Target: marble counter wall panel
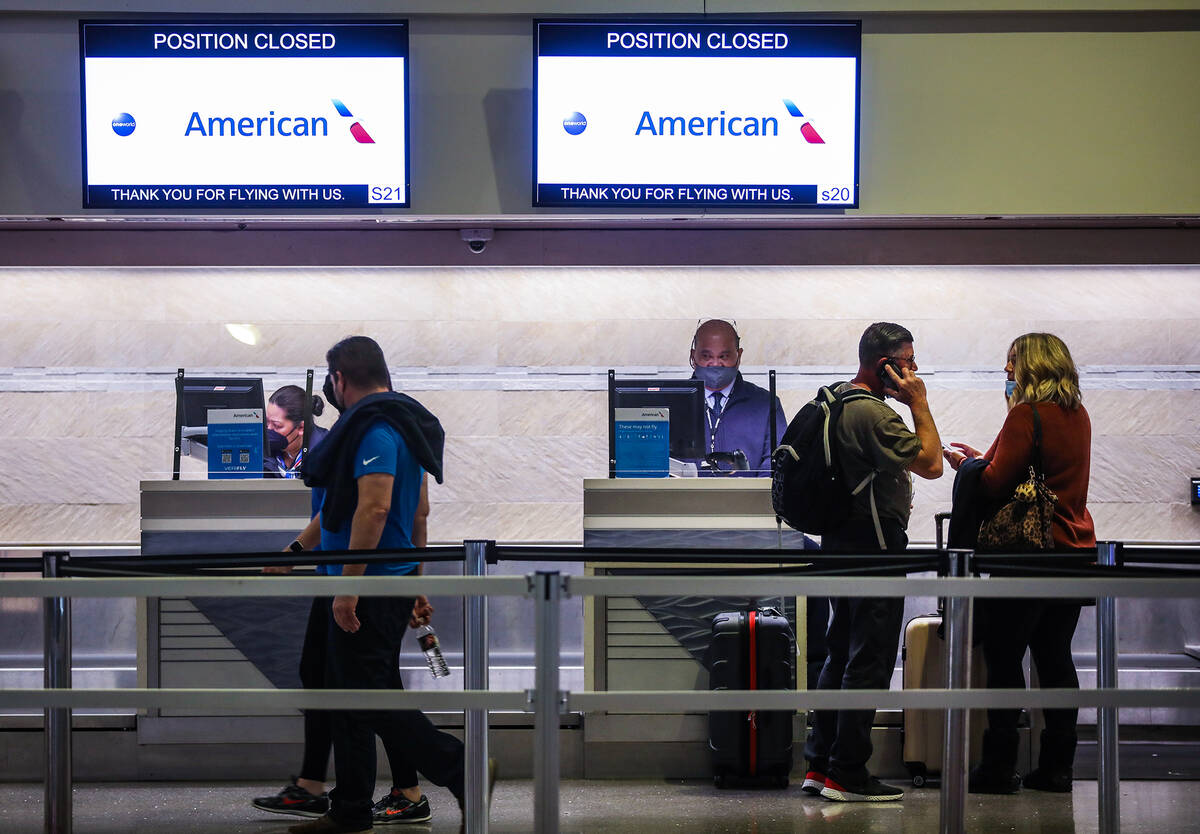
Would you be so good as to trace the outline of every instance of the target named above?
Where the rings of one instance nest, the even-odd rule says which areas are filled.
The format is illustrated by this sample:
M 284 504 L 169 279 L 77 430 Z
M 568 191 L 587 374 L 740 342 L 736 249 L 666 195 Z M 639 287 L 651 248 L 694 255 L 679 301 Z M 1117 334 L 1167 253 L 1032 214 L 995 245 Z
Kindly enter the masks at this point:
M 759 366 L 857 366 L 857 345 L 863 331 L 873 321 L 863 318 L 839 319 L 821 319 L 816 317 L 805 301 L 792 310 L 797 318 L 777 318 L 757 319 L 746 322 L 738 321 L 745 364 Z M 787 307 L 776 311 L 776 315 L 786 311 Z
M 166 320 L 222 320 L 250 305 L 255 311 L 255 321 L 291 321 L 334 317 L 345 320 L 431 320 L 443 315 L 445 308 L 440 278 L 432 271 L 400 268 L 310 269 L 253 268 L 237 269 L 156 269 L 135 270 L 145 278 L 144 290 L 159 296 Z
M 1133 367 L 1174 365 L 1183 364 L 1170 338 L 1170 329 L 1166 321 L 1121 318 L 1075 321 L 1055 320 L 1034 322 L 1036 329 L 1052 331 L 1066 342 L 1077 365 L 1081 366 L 1114 364 Z
M 1175 437 L 1155 436 L 1145 437 L 1109 435 L 1100 438 L 1093 443 L 1089 500 L 1097 502 L 1111 502 L 1137 501 L 1150 504 L 1180 501 L 1188 496 L 1190 478 L 1196 475 L 1200 461 L 1195 454 L 1198 450 L 1195 439 L 1181 441 Z M 1189 446 L 1191 454 L 1185 453 Z
M 1200 512 L 1182 501 L 1169 503 L 1155 503 L 1143 502 L 1117 503 L 1095 502 L 1088 505 L 1096 527 L 1097 539 L 1103 540 L 1200 541 Z
M 96 421 L 86 417 L 82 405 L 90 396 L 84 393 L 49 392 L 2 392 L 0 396 L 0 426 L 7 442 L 14 438 L 52 438 L 81 433 L 88 425 L 98 427 L 111 421 L 105 420 Z
M 173 391 L 118 391 L 114 392 L 88 392 L 84 397 L 83 412 L 74 415 L 75 422 L 68 434 L 85 437 L 149 437 L 161 445 L 166 438 L 164 453 L 170 454 L 175 420 L 175 396 Z
M 508 435 L 541 437 L 546 436 L 588 437 L 606 448 L 608 440 L 607 415 L 607 393 L 603 391 L 507 391 L 499 393 L 499 420 L 495 424 L 501 434 Z
M 593 364 L 598 361 L 611 361 L 615 364 L 622 364 L 608 353 L 598 354 L 596 347 L 607 327 L 607 322 L 505 321 L 500 323 L 497 332 L 497 364 L 508 367 Z M 615 337 L 610 341 L 613 348 L 622 354 L 620 339 Z M 648 356 L 646 362 L 656 361 Z
M 1015 336 L 1040 329 L 1054 329 L 1041 322 L 1026 316 L 1026 310 L 997 310 L 994 316 L 957 320 L 946 320 L 923 318 L 901 322 L 914 334 L 914 350 L 921 373 L 956 368 L 966 368 L 1002 371 L 1006 360 L 1007 351 Z
M 153 440 L 139 437 L 105 438 L 16 438 L 0 445 L 0 472 L 6 473 L 0 481 L 0 504 L 50 504 L 56 501 L 71 504 L 133 503 L 138 500 L 139 481 L 146 472 L 148 458 L 162 446 Z
M 0 321 L 32 321 L 56 318 L 63 320 L 117 320 L 134 317 L 162 320 L 164 313 L 163 294 L 154 292 L 155 283 L 162 271 L 124 268 L 6 268 L 0 271 L 0 295 L 6 302 L 0 306 Z
M 712 300 L 728 294 L 729 287 L 722 288 L 723 281 L 704 275 L 709 271 L 693 268 L 498 268 L 446 271 L 451 309 L 467 317 L 465 311 L 473 312 L 476 317 L 508 321 L 528 321 L 535 310 L 540 321 L 577 321 L 659 319 L 667 312 L 684 321 L 717 314 L 704 312 Z
M 607 474 L 606 445 L 599 448 L 592 438 L 557 437 L 474 436 L 456 439 L 447 445 L 445 465 L 445 483 L 439 487 L 440 500 L 479 501 L 484 498 L 501 503 L 516 501 L 582 501 L 581 482 L 584 477 L 601 477 Z
M 447 435 L 448 443 L 453 444 L 459 437 L 515 433 L 502 428 L 505 397 L 511 396 L 506 392 L 479 390 L 410 391 L 411 395 L 438 417 Z
M 389 364 L 409 366 L 493 366 L 506 364 L 500 361 L 500 335 L 502 324 L 496 321 L 435 320 L 431 321 L 392 320 L 368 322 L 358 332 L 372 337 L 379 343 Z M 327 349 L 339 339 L 353 333 L 347 330 L 320 349 L 319 356 L 323 358 Z
M 316 324 L 279 323 L 256 325 L 261 338 L 255 345 L 244 344 L 232 337 L 225 327 L 225 322 L 246 323 L 246 310 L 231 310 L 229 318 L 212 321 L 148 322 L 109 322 L 99 324 L 96 349 L 98 362 L 86 363 L 99 367 L 140 367 L 146 365 L 146 357 L 159 357 L 176 367 L 192 368 L 203 367 L 322 367 L 325 350 L 341 338 L 363 330 L 360 321 L 344 321 Z
M 46 504 L 14 504 L 0 503 L 0 540 L 10 543 L 48 544 L 112 542 L 137 542 L 139 534 L 139 510 L 137 502 L 118 504 L 83 504 L 57 502 Z
M 985 390 L 950 390 L 935 388 L 928 390 L 930 409 L 943 443 L 964 442 L 985 452 L 995 438 L 1003 424 L 1007 411 L 1004 400 L 1003 377 L 998 375 L 996 388 Z M 897 409 L 907 423 L 911 424 L 911 417 L 906 408 L 900 404 Z
M 64 322 L 39 319 L 5 321 L 0 331 L 0 367 L 26 368 L 86 366 L 95 367 L 100 365 L 96 348 L 101 325 L 94 322 Z M 124 363 L 118 361 L 111 364 L 118 367 Z
M 500 518 L 503 506 L 491 501 L 488 496 L 481 496 L 475 501 L 448 499 L 440 487 L 431 483 L 430 488 L 431 510 L 428 525 L 428 534 L 430 542 L 453 542 L 468 539 L 488 539 L 499 540 Z M 582 537 L 577 531 L 572 538 Z
M 1189 318 L 1185 319 L 1173 319 L 1165 322 L 1175 364 L 1200 365 L 1200 318 Z M 1195 287 L 1192 292 L 1197 292 Z
M 503 504 L 498 509 L 498 539 L 510 541 L 576 541 L 582 538 L 583 515 L 581 502 L 540 503 L 523 501 Z
M 151 438 L 164 443 L 169 453 L 174 424 L 175 398 L 173 391 L 131 390 L 104 391 L 54 392 L 47 391 L 19 392 L 0 392 L 0 424 L 6 439 L 31 438 Z
M 1194 433 L 1196 410 L 1200 408 L 1200 390 L 1087 390 L 1085 379 L 1083 392 L 1084 402 L 1092 422 L 1094 444 L 1104 435 L 1158 435 L 1186 437 Z M 1189 448 L 1200 453 L 1200 438 L 1194 436 Z

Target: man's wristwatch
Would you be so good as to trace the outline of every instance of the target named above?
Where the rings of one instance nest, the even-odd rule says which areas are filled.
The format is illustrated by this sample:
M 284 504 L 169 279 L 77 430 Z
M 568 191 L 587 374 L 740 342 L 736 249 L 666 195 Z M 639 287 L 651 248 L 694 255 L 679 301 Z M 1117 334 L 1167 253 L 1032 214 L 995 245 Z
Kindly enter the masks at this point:
M 293 552 L 300 552 L 305 549 L 302 543 L 298 539 L 293 541 L 288 545 L 288 549 Z

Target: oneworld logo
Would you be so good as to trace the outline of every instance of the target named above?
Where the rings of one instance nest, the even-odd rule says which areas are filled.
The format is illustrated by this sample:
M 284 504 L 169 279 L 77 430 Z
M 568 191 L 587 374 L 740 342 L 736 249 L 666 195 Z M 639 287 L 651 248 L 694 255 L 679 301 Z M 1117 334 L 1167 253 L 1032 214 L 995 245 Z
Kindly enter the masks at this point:
M 790 116 L 806 120 L 800 126 L 801 133 L 808 144 L 824 144 L 824 141 L 816 130 L 799 109 L 794 102 L 788 99 L 783 99 L 783 102 Z
M 568 115 L 563 121 L 563 127 L 566 132 L 571 135 L 578 135 L 584 132 L 587 126 L 587 119 L 582 113 L 575 111 Z
M 373 144 L 374 140 L 369 134 L 359 121 L 355 121 L 350 127 L 351 134 L 357 143 L 366 144 Z M 341 100 L 334 98 L 332 102 L 336 110 L 342 117 L 353 118 L 352 113 Z
M 113 118 L 111 124 L 113 131 L 119 136 L 127 136 L 133 133 L 136 127 L 136 122 L 133 116 L 128 113 L 120 113 Z

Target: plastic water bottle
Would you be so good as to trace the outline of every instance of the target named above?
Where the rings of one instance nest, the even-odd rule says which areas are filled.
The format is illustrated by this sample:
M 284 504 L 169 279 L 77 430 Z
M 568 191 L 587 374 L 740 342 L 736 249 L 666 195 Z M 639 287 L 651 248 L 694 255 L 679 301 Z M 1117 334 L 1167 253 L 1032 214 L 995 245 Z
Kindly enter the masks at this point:
M 416 629 L 416 638 L 429 666 L 433 679 L 449 676 L 450 672 L 440 648 L 439 640 L 433 627 L 427 623 Z

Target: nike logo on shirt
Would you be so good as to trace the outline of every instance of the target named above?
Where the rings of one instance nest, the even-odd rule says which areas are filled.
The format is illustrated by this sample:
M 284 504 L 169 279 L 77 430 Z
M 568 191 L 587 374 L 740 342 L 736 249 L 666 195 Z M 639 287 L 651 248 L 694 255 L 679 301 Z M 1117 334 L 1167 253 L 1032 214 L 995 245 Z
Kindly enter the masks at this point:
M 365 466 L 369 465 L 381 456 L 377 455 L 366 460 L 365 458 L 362 462 L 362 465 Z

